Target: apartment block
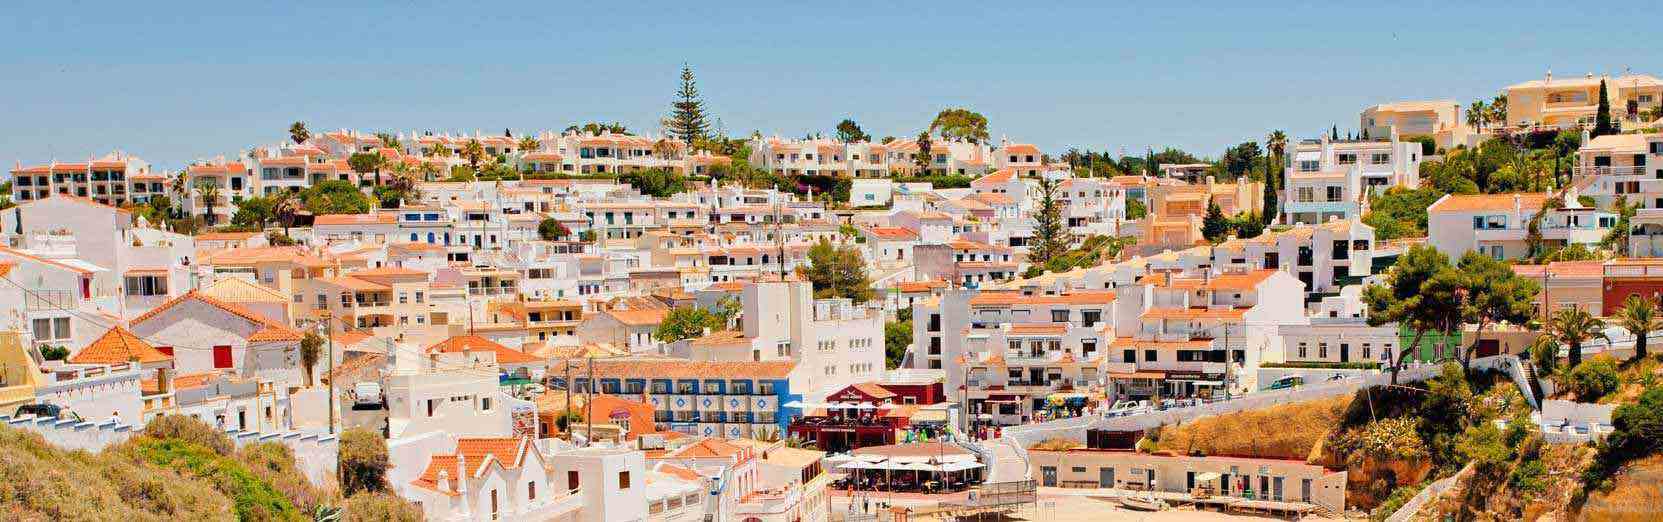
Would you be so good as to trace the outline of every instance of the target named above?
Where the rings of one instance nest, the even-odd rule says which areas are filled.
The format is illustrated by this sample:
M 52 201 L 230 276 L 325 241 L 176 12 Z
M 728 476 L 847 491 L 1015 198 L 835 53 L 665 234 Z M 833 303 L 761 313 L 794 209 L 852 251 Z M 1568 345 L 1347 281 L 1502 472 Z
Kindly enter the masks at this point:
M 1400 140 L 1395 133 L 1384 137 L 1369 140 L 1335 141 L 1325 137 L 1314 140 L 1304 140 L 1294 146 L 1286 170 L 1286 188 L 1280 199 L 1284 223 L 1319 224 L 1335 217 L 1345 220 L 1361 219 L 1368 195 L 1381 193 L 1392 187 L 1418 188 L 1419 182 L 1419 166 L 1422 160 L 1422 148 L 1419 143 Z
M 1428 244 L 1452 258 L 1457 258 L 1472 250 L 1500 259 L 1518 259 L 1529 255 L 1529 223 L 1537 213 L 1543 212 L 1549 195 L 1544 193 L 1515 193 L 1479 195 L 1445 195 L 1429 207 Z M 1540 222 L 1541 239 L 1549 248 L 1573 244 L 1592 245 L 1599 243 L 1616 223 L 1617 217 L 1614 213 L 1582 205 L 1578 200 L 1578 194 L 1574 187 L 1564 194 L 1562 207 L 1546 210 Z

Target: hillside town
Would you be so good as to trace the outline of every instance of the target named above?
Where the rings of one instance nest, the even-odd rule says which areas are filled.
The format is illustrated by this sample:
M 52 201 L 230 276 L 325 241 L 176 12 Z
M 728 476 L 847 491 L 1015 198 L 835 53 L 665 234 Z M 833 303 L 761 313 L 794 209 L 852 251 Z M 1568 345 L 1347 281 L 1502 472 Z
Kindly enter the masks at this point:
M 283 453 L 296 478 L 266 506 L 277 520 L 372 508 L 355 493 L 380 495 L 373 519 L 770 522 L 1258 517 L 1289 519 L 1555 519 L 1613 509 L 1659 474 L 1663 364 L 1646 347 L 1663 329 L 1663 80 L 1643 73 L 1518 76 L 1483 100 L 1379 100 L 1312 136 L 1271 129 L 1223 152 L 1044 150 L 969 108 L 946 108 L 914 135 L 873 137 L 851 118 L 812 136 L 726 135 L 716 129 L 689 66 L 663 128 L 649 131 L 599 121 L 527 130 L 271 129 L 269 140 L 165 169 L 126 151 L 83 151 L 10 166 L 0 226 L 0 440 L 38 435 L 42 451 L 128 452 L 179 475 L 214 476 L 179 464 L 191 450 L 161 441 L 199 437 L 226 462 L 257 450 Z

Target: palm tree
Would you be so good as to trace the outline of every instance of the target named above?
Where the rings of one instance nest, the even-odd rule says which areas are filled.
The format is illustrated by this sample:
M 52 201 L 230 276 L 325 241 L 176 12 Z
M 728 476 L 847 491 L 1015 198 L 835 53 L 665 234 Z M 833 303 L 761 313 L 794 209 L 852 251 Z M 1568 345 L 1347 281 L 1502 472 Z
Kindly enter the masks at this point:
M 176 199 L 182 207 L 189 194 L 189 185 L 187 171 L 182 170 L 170 179 L 169 189 L 176 197 Z
M 1488 119 L 1490 123 L 1503 127 L 1506 127 L 1506 122 L 1508 107 L 1508 96 L 1504 93 L 1496 95 L 1488 106 Z
M 477 172 L 479 164 L 484 158 L 486 154 L 483 145 L 476 139 L 470 139 L 464 146 L 461 151 L 462 157 L 467 160 L 472 168 Z
M 424 161 L 418 168 L 424 181 L 434 181 L 440 173 L 439 167 L 433 163 Z
M 1651 331 L 1663 330 L 1663 314 L 1659 313 L 1656 300 L 1635 295 L 1630 295 L 1625 301 L 1623 307 L 1618 310 L 1615 317 L 1617 325 L 1635 335 L 1635 360 L 1647 358 L 1647 336 Z
M 1609 338 L 1604 332 L 1605 323 L 1580 308 L 1573 307 L 1560 310 L 1554 314 L 1550 322 L 1549 328 L 1556 341 L 1569 347 L 1568 358 L 1568 368 L 1574 368 L 1579 365 L 1582 359 L 1581 347 L 1583 343 L 1597 339 L 1609 342 Z
M 440 157 L 438 158 L 448 157 L 451 153 L 449 146 L 441 141 L 436 140 L 429 149 L 429 155 L 433 157 Z
M 520 139 L 517 146 L 522 153 L 526 153 L 533 152 L 539 149 L 541 145 L 540 141 L 532 135 L 526 135 Z
M 304 122 L 297 121 L 290 125 L 289 131 L 291 139 L 297 145 L 302 144 L 311 137 L 310 133 Z
M 195 189 L 203 201 L 206 210 L 204 218 L 208 225 L 212 226 L 216 224 L 217 218 L 214 212 L 217 200 L 220 196 L 220 190 L 217 184 L 209 179 L 203 179 L 198 182 Z
M 1484 101 L 1478 100 L 1471 103 L 1467 111 L 1466 120 L 1469 126 L 1473 127 L 1481 132 L 1488 117 L 1487 107 Z

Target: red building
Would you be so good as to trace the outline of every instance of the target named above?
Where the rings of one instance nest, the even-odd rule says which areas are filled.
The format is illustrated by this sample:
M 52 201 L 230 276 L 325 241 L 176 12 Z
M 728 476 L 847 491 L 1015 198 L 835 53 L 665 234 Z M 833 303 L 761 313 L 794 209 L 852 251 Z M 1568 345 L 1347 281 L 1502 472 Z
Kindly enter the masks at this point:
M 1605 265 L 1602 292 L 1601 315 L 1610 317 L 1615 314 L 1629 296 L 1636 295 L 1648 298 L 1656 298 L 1663 294 L 1663 259 L 1649 258 L 1614 259 Z
M 789 428 L 789 435 L 814 444 L 821 451 L 840 452 L 865 447 L 896 444 L 897 433 L 910 427 L 912 415 L 917 412 L 917 405 L 935 404 L 941 401 L 942 387 L 940 382 L 928 383 L 894 384 L 862 383 L 851 385 L 828 396 L 829 403 L 817 413 L 792 419 Z

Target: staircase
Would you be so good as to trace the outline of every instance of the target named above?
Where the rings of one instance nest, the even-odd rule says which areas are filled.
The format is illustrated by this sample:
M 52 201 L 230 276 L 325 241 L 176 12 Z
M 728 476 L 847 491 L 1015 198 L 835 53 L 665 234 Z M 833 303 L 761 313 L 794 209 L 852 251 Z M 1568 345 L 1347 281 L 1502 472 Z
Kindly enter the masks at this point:
M 1521 358 L 1520 361 L 1520 368 L 1524 376 L 1524 380 L 1523 385 L 1527 388 L 1521 391 L 1533 398 L 1536 404 L 1540 404 L 1542 399 L 1537 373 L 1532 363 Z

